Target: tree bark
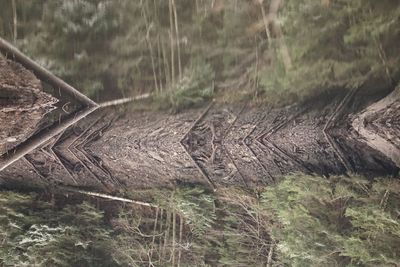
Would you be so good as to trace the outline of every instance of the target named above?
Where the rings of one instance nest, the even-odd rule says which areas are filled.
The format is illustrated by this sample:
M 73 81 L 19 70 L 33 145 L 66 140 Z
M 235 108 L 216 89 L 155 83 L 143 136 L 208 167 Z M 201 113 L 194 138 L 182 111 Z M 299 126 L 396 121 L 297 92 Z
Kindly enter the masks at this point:
M 172 74 L 170 68 L 169 63 L 165 46 L 164 42 L 161 41 L 161 46 L 163 58 L 164 66 L 164 70 L 166 81 L 166 83 L 167 89 L 170 84 L 171 86 L 172 80 L 171 81 Z
M 170 40 L 171 60 L 171 81 L 174 86 L 175 83 L 175 51 L 174 46 L 175 48 L 174 41 L 174 26 L 173 13 L 172 0 L 169 0 L 169 14 L 170 28 L 169 32 Z
M 179 80 L 181 80 L 182 76 L 181 56 L 180 47 L 179 31 L 178 22 L 177 10 L 176 7 L 175 0 L 172 0 L 172 5 L 173 9 L 175 26 L 176 40 L 177 49 L 178 57 L 178 68 Z
M 286 44 L 282 30 L 280 25 L 278 21 L 277 20 L 278 11 L 281 6 L 283 1 L 281 0 L 271 0 L 269 17 L 270 16 L 272 24 L 273 27 L 278 39 L 282 57 L 283 63 L 284 63 L 286 72 L 290 71 L 291 68 L 292 70 L 292 60 L 290 56 L 289 50 Z
M 159 92 L 158 82 L 155 64 L 154 57 L 154 53 L 152 44 L 150 36 L 151 27 L 150 26 L 149 20 L 147 14 L 146 8 L 143 3 L 144 2 L 141 2 L 142 12 L 143 15 L 145 20 L 146 28 L 146 40 L 149 47 L 149 51 L 150 55 L 154 81 L 155 87 L 156 92 Z
M 13 37 L 14 43 L 15 43 L 18 37 L 18 27 L 17 10 L 17 5 L 16 0 L 12 0 L 13 19 Z
M 381 100 L 369 106 L 355 117 L 352 123 L 352 127 L 364 138 L 361 140 L 371 147 L 381 152 L 389 158 L 400 168 L 400 121 L 400 85 L 393 92 Z

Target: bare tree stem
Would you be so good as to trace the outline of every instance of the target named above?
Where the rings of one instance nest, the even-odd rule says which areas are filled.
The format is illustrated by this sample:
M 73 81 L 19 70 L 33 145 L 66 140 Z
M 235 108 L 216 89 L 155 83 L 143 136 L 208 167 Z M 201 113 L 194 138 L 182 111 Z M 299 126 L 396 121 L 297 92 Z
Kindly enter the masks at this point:
M 174 38 L 173 34 L 174 30 L 174 25 L 172 5 L 172 0 L 169 0 L 169 9 L 170 27 L 169 33 L 170 37 L 170 41 L 171 57 L 171 78 L 172 84 L 175 84 L 175 61 L 174 56 L 175 58 L 174 47 Z
M 175 0 L 172 0 L 172 4 L 174 16 L 175 22 L 175 23 L 176 41 L 178 57 L 178 63 L 179 81 L 182 77 L 182 73 L 181 58 L 180 45 L 179 36 L 179 32 L 178 21 L 176 5 Z

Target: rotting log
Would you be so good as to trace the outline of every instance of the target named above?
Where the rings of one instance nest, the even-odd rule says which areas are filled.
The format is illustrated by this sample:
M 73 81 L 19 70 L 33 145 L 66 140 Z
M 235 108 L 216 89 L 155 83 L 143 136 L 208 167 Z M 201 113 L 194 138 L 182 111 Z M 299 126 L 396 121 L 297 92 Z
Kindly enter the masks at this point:
M 393 92 L 381 100 L 369 106 L 364 110 L 358 114 L 352 123 L 352 127 L 360 134 L 362 138 L 361 140 L 373 148 L 387 156 L 389 158 L 400 168 L 400 132 L 396 131 L 396 129 L 400 129 L 400 85 Z

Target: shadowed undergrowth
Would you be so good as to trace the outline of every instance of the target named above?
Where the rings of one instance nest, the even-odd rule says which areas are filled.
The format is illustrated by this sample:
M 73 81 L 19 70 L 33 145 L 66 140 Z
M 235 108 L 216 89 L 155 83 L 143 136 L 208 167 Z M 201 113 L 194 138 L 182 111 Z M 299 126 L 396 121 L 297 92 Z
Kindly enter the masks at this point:
M 0 252 L 0 262 L 5 266 L 26 265 L 33 266 L 146 266 L 150 264 L 156 266 L 367 266 L 396 266 L 399 259 L 395 248 L 400 245 L 399 201 L 400 187 L 398 180 L 385 178 L 369 181 L 359 177 L 333 177 L 328 179 L 298 174 L 289 176 L 277 185 L 265 189 L 255 195 L 239 189 L 229 188 L 221 189 L 214 193 L 198 187 L 179 188 L 173 191 L 149 191 L 133 194 L 154 202 L 157 208 L 103 201 L 91 199 L 75 198 L 75 204 L 66 205 L 65 199 L 21 194 L 4 191 L 0 193 L 1 208 L 0 225 L 2 245 Z

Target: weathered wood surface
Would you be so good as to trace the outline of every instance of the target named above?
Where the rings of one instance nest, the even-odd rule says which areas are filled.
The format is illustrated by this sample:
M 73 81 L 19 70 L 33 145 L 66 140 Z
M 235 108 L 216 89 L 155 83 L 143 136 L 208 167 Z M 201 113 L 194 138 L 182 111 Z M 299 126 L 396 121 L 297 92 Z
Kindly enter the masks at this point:
M 360 113 L 352 123 L 353 128 L 363 137 L 363 141 L 370 146 L 388 157 L 400 168 L 400 86 L 390 94 L 381 100 L 371 105 Z
M 293 172 L 313 173 L 326 176 L 347 174 L 353 172 L 373 177 L 377 176 L 397 173 L 396 159 L 369 145 L 366 139 L 354 127 L 353 122 L 358 119 L 368 106 L 379 99 L 379 95 L 372 97 L 367 101 L 361 90 L 353 93 L 343 90 L 316 98 L 307 103 L 277 109 L 254 107 L 247 103 L 232 106 L 219 103 L 211 103 L 207 108 L 190 110 L 177 114 L 169 114 L 157 111 L 142 111 L 120 112 L 113 107 L 98 110 L 43 146 L 0 173 L 0 179 L 7 181 L 47 185 L 54 185 L 58 184 L 93 189 L 104 192 L 113 192 L 130 188 L 172 187 L 179 183 L 199 183 L 215 188 L 222 186 L 240 186 L 252 189 L 275 182 L 284 175 Z

